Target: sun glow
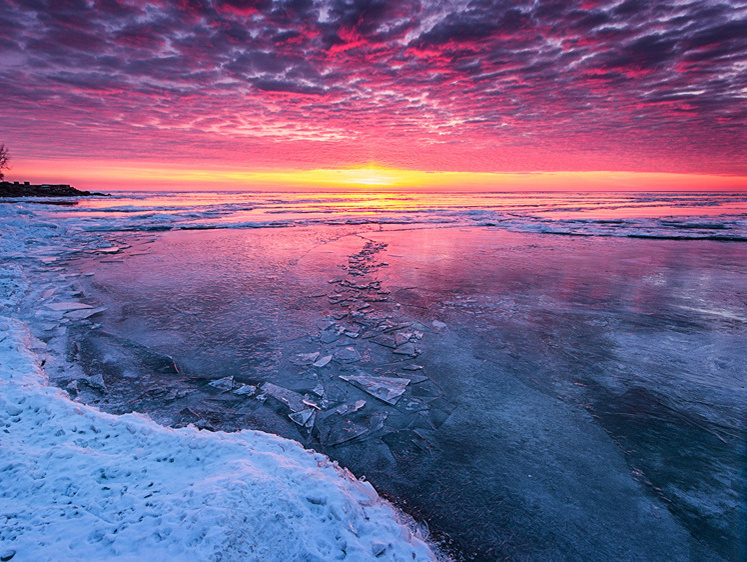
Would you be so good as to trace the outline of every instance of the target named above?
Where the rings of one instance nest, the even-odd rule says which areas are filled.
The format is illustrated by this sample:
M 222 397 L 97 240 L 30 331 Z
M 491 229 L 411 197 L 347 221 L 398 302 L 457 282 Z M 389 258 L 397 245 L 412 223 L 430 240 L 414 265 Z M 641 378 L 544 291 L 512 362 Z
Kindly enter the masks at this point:
M 8 175 L 9 180 L 43 183 L 68 183 L 82 189 L 97 190 L 158 190 L 167 189 L 181 191 L 239 190 L 256 191 L 346 191 L 354 190 L 495 191 L 747 191 L 747 176 L 731 176 L 660 173 L 596 171 L 572 172 L 488 173 L 410 170 L 393 168 L 372 164 L 350 168 L 286 169 L 251 170 L 211 165 L 198 168 L 157 163 L 77 160 L 27 160 L 17 163 Z

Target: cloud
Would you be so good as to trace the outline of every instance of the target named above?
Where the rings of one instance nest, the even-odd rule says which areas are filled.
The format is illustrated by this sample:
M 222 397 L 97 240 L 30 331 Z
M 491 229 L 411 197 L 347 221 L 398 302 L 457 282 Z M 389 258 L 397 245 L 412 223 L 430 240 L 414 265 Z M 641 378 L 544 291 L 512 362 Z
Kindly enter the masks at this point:
M 28 130 L 47 129 L 78 155 L 111 150 L 110 156 L 149 157 L 157 150 L 174 159 L 194 157 L 195 144 L 210 158 L 240 158 L 249 165 L 287 157 L 290 145 L 306 159 L 316 154 L 343 164 L 359 159 L 384 161 L 389 165 L 479 167 L 479 171 L 600 166 L 611 169 L 745 173 L 744 109 L 747 7 L 743 2 L 608 0 L 594 3 L 570 0 L 437 2 L 366 0 L 182 0 L 178 2 L 6 0 L 0 23 L 7 31 L 0 43 L 0 80 L 9 85 L 0 101 L 0 112 L 12 116 L 4 125 L 5 141 L 39 157 L 53 149 Z M 399 146 L 419 147 L 418 154 Z

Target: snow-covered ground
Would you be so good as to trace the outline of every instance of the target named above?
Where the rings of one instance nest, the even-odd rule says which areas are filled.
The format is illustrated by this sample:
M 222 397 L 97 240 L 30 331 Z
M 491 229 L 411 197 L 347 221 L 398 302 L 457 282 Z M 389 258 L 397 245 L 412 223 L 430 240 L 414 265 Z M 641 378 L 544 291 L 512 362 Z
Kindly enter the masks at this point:
M 380 497 L 369 483 L 360 481 L 322 455 L 304 449 L 294 441 L 251 430 L 232 433 L 201 431 L 192 426 L 180 429 L 166 428 L 139 414 L 114 416 L 71 400 L 65 391 L 49 386 L 43 367 L 48 361 L 65 362 L 54 346 L 35 339 L 30 326 L 54 319 L 55 333 L 63 337 L 71 306 L 32 308 L 41 275 L 52 275 L 59 285 L 44 292 L 63 294 L 66 276 L 63 270 L 45 267 L 77 244 L 91 242 L 80 230 L 42 221 L 24 205 L 1 204 L 0 213 L 0 395 L 0 560 L 100 560 L 104 559 L 255 560 L 432 560 L 435 554 L 421 537 L 424 532 Z

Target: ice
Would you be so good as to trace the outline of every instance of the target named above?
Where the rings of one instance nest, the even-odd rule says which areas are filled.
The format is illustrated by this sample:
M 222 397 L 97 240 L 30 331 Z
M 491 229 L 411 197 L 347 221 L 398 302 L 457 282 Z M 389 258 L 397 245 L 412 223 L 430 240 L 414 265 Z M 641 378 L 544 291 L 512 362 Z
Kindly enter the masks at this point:
M 233 376 L 230 376 L 218 379 L 208 383 L 208 385 L 215 388 L 225 392 L 229 391 L 233 388 L 234 380 Z
M 339 445 L 355 439 L 368 433 L 370 429 L 351 420 L 345 420 L 340 423 L 332 427 L 326 437 L 322 438 L 327 445 Z
M 82 382 L 95 389 L 99 391 L 104 392 L 108 389 L 102 375 L 101 374 L 97 374 L 88 378 L 82 379 Z
M 46 307 L 52 310 L 57 311 L 71 311 L 85 309 L 90 309 L 95 308 L 91 305 L 85 304 L 80 302 L 70 301 L 68 302 L 61 302 L 45 304 Z
M 387 347 L 394 350 L 397 346 L 396 340 L 392 336 L 388 335 L 381 334 L 369 339 L 373 342 L 384 347 Z
M 101 313 L 107 310 L 106 308 L 102 307 L 97 307 L 99 308 L 73 310 L 66 313 L 66 317 L 74 319 L 79 320 L 87 319 L 91 317 Z
M 289 414 L 289 418 L 293 421 L 299 425 L 310 429 L 313 428 L 316 414 L 316 410 L 313 408 L 309 408 L 302 410 Z
M 401 355 L 407 355 L 411 357 L 416 357 L 419 353 L 414 344 L 410 343 L 406 343 L 401 345 L 393 350 L 393 353 Z
M 348 346 L 341 349 L 334 353 L 334 358 L 343 363 L 352 363 L 360 361 L 361 357 L 359 352 L 353 347 Z
M 332 360 L 333 356 L 331 355 L 320 356 L 313 364 L 312 362 L 312 366 L 319 368 L 321 368 L 325 366 Z
M 402 369 L 405 370 L 411 371 L 422 370 L 424 367 L 422 365 L 416 364 L 407 364 L 402 366 Z
M 256 393 L 257 387 L 254 385 L 243 384 L 236 389 L 231 392 L 236 395 L 241 396 L 245 396 L 249 397 Z
M 316 214 L 330 199 L 316 195 L 308 208 L 292 194 L 273 204 L 272 226 L 300 225 L 299 229 L 244 228 L 271 224 L 259 217 L 268 195 L 246 195 L 258 204 L 239 220 L 239 204 L 226 195 L 198 210 L 185 195 L 168 214 L 148 207 L 151 195 L 138 196 L 140 212 L 128 217 L 88 209 L 45 212 L 44 222 L 56 222 L 55 237 L 23 231 L 41 222 L 41 213 L 22 203 L 0 208 L 3 283 L 8 269 L 23 268 L 24 282 L 0 291 L 0 308 L 16 315 L 15 295 L 26 295 L 48 313 L 29 317 L 35 335 L 75 359 L 75 372 L 54 382 L 110 410 L 128 386 L 153 398 L 125 404 L 155 417 L 192 408 L 188 423 L 220 429 L 262 428 L 301 440 L 306 447 L 324 451 L 416 511 L 429 514 L 431 528 L 477 558 L 737 559 L 732 547 L 740 514 L 740 428 L 734 415 L 744 411 L 744 281 L 744 244 L 717 241 L 747 239 L 745 217 L 724 215 L 747 205 L 745 195 L 578 195 L 526 195 L 510 210 L 504 194 L 440 200 L 424 194 L 381 209 L 376 202 L 354 197 L 342 208 Z M 122 343 L 125 357 L 99 365 L 105 336 L 88 336 L 75 311 L 51 311 L 38 300 L 51 281 L 60 286 L 49 300 L 84 300 L 110 307 L 98 317 L 99 327 L 185 362 L 185 370 L 160 372 L 158 357 Z M 258 388 L 269 380 L 296 395 L 298 411 L 264 390 L 255 401 L 209 391 L 205 380 L 233 373 Z M 411 380 L 394 405 L 337 376 L 359 376 L 353 365 L 364 367 L 366 376 Z M 146 237 L 138 233 L 150 228 L 170 231 L 150 237 L 152 259 L 120 251 L 121 265 L 103 262 L 96 249 Z M 658 213 L 690 211 L 693 217 L 603 219 L 594 213 L 633 213 L 648 205 Z M 71 270 L 96 271 L 96 280 L 78 279 L 85 295 L 73 296 Z M 170 384 L 199 381 L 199 390 L 180 402 Z M 287 416 L 306 411 L 316 411 L 313 427 L 299 425 Z M 82 377 L 103 373 L 107 391 L 91 390 Z M 48 368 L 64 368 L 51 352 L 41 352 Z M 334 355 L 347 346 L 356 351 L 352 363 Z M 53 322 L 64 312 L 69 338 Z M 694 216 L 700 210 L 722 214 L 708 221 Z M 75 349 L 62 349 L 66 341 L 81 343 L 80 360 Z M 83 251 L 62 252 L 56 245 L 69 243 Z M 31 255 L 60 258 L 46 265 Z M 42 238 L 35 253 L 24 242 Z M 570 202 L 583 220 L 567 216 Z M 314 364 L 331 355 L 323 371 Z M 297 357 L 319 349 L 316 359 Z M 356 410 L 361 395 L 369 401 Z M 207 231 L 179 232 L 199 226 Z
M 395 346 L 399 347 L 410 341 L 410 339 L 414 336 L 414 332 L 398 332 L 395 336 Z
M 392 560 L 436 560 L 429 548 L 400 523 L 394 509 L 379 497 L 370 484 L 359 481 L 320 454 L 303 449 L 298 443 L 252 430 L 229 434 L 199 431 L 196 426 L 210 424 L 198 418 L 193 426 L 169 430 L 138 414 L 114 416 L 70 400 L 63 391 L 47 387 L 37 357 L 26 347 L 30 337 L 20 322 L 12 321 L 11 335 L 0 341 L 0 424 L 5 428 L 0 446 L 4 463 L 1 497 L 5 522 L 0 527 L 0 554 L 4 559 L 33 560 L 72 559 L 100 560 L 173 559 L 261 559 L 270 561 L 344 558 L 367 561 L 385 545 Z
M 355 385 L 375 397 L 391 405 L 396 404 L 398 400 L 404 393 L 411 380 L 407 379 L 388 377 L 380 377 L 363 374 L 357 375 L 340 375 L 340 378 Z
M 274 398 L 284 404 L 294 412 L 299 412 L 307 408 L 303 395 L 291 390 L 279 386 L 269 382 L 266 382 L 261 387 L 261 391 L 266 394 Z
M 353 404 L 342 404 L 336 407 L 325 413 L 325 415 L 335 414 L 339 414 L 343 415 L 345 414 L 354 413 L 362 409 L 366 404 L 366 400 L 358 400 Z
M 317 351 L 312 353 L 298 353 L 292 360 L 295 364 L 302 365 L 310 365 L 314 363 L 321 354 Z
M 410 380 L 411 384 L 416 384 L 431 380 L 428 376 L 424 375 L 420 375 L 411 373 L 406 373 L 402 375 L 402 376 Z

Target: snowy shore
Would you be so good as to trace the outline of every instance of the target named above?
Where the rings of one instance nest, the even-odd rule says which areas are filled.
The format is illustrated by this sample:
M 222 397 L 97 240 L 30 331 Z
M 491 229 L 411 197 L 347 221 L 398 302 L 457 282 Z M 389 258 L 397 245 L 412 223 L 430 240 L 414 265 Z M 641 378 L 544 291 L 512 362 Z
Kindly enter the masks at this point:
M 417 536 L 416 526 L 379 497 L 371 485 L 358 480 L 323 455 L 302 449 L 299 443 L 250 429 L 236 433 L 200 431 L 192 426 L 180 429 L 166 428 L 139 414 L 114 416 L 71 400 L 65 391 L 49 386 L 43 365 L 63 361 L 59 351 L 32 336 L 32 324 L 48 321 L 50 313 L 63 320 L 54 333 L 64 334 L 65 310 L 29 308 L 39 290 L 37 275 L 73 244 L 85 243 L 88 235 L 60 224 L 41 223 L 22 205 L 3 205 L 0 211 L 0 257 L 4 270 L 0 280 L 0 487 L 0 557 L 4 560 L 150 559 L 211 560 L 331 560 L 336 559 L 431 560 L 436 558 L 427 544 Z M 45 256 L 32 257 L 40 245 Z M 52 270 L 57 279 L 65 279 L 64 273 Z

